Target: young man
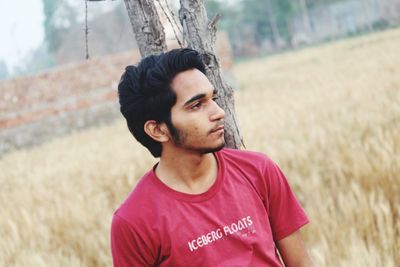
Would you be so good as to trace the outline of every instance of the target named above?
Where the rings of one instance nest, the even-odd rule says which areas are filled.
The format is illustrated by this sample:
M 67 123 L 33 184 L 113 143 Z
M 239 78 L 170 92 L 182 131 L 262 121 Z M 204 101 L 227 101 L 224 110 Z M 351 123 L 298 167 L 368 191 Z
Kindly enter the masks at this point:
M 229 267 L 244 266 L 282 266 L 277 250 L 286 266 L 311 266 L 299 229 L 308 222 L 307 216 L 296 199 L 279 167 L 265 155 L 255 152 L 228 149 L 224 149 L 224 111 L 216 104 L 217 92 L 205 75 L 205 67 L 196 51 L 189 49 L 178 49 L 160 55 L 144 58 L 137 67 L 128 65 L 119 85 L 119 98 L 122 112 L 134 137 L 156 157 L 160 157 L 159 163 L 143 176 L 134 189 L 114 215 L 111 230 L 111 244 L 114 266 L 162 266 L 185 267 L 202 266 L 206 267 L 223 266 Z

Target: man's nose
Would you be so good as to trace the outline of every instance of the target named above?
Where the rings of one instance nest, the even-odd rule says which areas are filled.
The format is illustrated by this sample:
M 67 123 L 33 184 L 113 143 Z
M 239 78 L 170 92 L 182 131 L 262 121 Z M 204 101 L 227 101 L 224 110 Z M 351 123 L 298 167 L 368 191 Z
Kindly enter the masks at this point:
M 211 116 L 211 119 L 212 121 L 217 120 L 222 120 L 225 116 L 225 112 L 215 101 L 213 104 L 213 112 Z

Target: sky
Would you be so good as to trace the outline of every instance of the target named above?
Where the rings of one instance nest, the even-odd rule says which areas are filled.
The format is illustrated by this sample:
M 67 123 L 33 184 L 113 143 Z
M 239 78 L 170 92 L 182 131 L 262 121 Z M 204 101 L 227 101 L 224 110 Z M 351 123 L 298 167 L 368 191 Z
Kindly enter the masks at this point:
M 38 47 L 43 40 L 44 36 L 44 33 L 42 25 L 44 19 L 42 7 L 42 0 L 16 0 L 12 1 L 0 0 L 0 25 L 1 40 L 0 45 L 0 60 L 4 60 L 7 65 L 9 71 L 20 62 L 25 55 L 31 50 Z
M 44 18 L 42 0 L 16 0 L 12 1 L 0 0 L 0 57 L 0 61 L 4 61 L 8 67 L 8 71 L 11 72 L 14 67 L 22 63 L 22 59 L 31 51 L 37 48 L 41 44 L 44 39 L 44 33 L 43 24 Z M 98 13 L 104 12 L 112 8 L 117 4 L 107 1 L 100 2 L 89 2 L 88 9 L 89 7 L 89 18 Z M 66 0 L 78 10 L 78 20 L 84 20 L 84 1 Z

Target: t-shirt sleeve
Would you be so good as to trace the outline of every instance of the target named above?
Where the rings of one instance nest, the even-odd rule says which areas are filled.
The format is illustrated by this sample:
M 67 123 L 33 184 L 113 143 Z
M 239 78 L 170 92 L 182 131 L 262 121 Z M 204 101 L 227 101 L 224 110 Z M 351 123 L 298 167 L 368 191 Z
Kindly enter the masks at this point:
M 266 201 L 266 207 L 270 222 L 273 235 L 275 241 L 278 241 L 286 237 L 300 228 L 309 222 L 307 215 L 294 194 L 285 176 L 276 163 L 268 159 L 267 166 L 264 174 L 266 181 L 266 194 L 267 192 Z
M 111 228 L 111 247 L 113 262 L 114 267 L 122 267 L 141 266 L 145 267 L 154 265 L 155 257 L 153 250 L 151 248 L 151 242 L 148 237 L 141 235 L 139 229 L 135 229 L 128 221 L 121 217 L 117 214 L 114 214 L 112 223 Z

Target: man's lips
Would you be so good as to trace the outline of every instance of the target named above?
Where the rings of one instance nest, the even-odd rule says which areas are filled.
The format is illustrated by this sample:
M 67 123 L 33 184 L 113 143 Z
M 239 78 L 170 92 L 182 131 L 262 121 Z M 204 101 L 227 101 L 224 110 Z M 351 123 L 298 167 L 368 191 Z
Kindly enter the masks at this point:
M 224 130 L 224 125 L 221 125 L 217 127 L 212 130 L 211 133 L 219 132 L 223 132 Z

